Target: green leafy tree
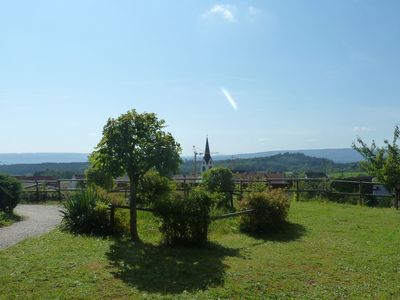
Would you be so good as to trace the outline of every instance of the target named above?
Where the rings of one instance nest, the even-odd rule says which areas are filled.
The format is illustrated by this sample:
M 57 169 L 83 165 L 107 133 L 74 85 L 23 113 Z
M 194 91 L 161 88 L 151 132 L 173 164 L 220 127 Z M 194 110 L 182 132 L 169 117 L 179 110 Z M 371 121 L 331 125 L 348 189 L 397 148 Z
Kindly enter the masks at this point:
M 101 187 L 106 190 L 110 190 L 113 189 L 114 185 L 114 180 L 112 176 L 108 173 L 95 166 L 92 162 L 89 167 L 85 172 L 85 176 L 89 185 L 95 185 Z
M 165 120 L 159 120 L 154 113 L 137 113 L 136 110 L 131 110 L 115 119 L 110 118 L 107 122 L 103 129 L 103 136 L 95 150 L 91 155 L 90 159 L 94 166 L 106 172 L 115 178 L 124 174 L 128 175 L 130 183 L 130 221 L 131 239 L 138 242 L 139 238 L 137 231 L 137 210 L 136 210 L 138 186 L 141 179 L 146 172 L 153 168 L 163 175 L 170 175 L 178 169 L 181 161 L 179 154 L 181 150 L 180 145 L 176 142 L 171 134 L 164 131 L 165 125 Z
M 370 175 L 374 176 L 390 190 L 394 190 L 396 194 L 395 205 L 398 209 L 398 205 L 400 186 L 400 149 L 398 144 L 398 140 L 400 136 L 400 131 L 399 126 L 396 126 L 394 132 L 392 141 L 384 140 L 384 145 L 380 147 L 376 145 L 375 141 L 373 141 L 370 147 L 359 137 L 357 139 L 358 146 L 354 142 L 352 147 L 364 157 L 365 161 L 361 162 L 362 168 L 367 171 Z
M 203 175 L 202 178 L 202 183 L 207 190 L 213 193 L 219 194 L 223 197 L 217 197 L 217 206 L 221 208 L 232 208 L 230 203 L 231 195 L 234 189 L 233 175 L 230 169 L 223 167 L 218 167 L 207 170 Z

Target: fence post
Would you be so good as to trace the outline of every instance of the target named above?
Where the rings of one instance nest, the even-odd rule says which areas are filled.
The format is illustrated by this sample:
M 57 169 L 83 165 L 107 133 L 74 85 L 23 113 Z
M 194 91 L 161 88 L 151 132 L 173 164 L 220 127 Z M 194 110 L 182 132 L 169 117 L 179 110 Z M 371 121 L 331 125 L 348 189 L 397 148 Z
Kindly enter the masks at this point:
M 243 187 L 242 180 L 240 180 L 240 200 L 242 200 L 243 196 Z
M 299 201 L 299 179 L 296 179 L 296 201 Z
M 111 204 L 110 207 L 110 229 L 111 233 L 113 233 L 115 218 L 115 209 L 114 205 Z
M 40 199 L 39 190 L 39 185 L 37 180 L 35 181 L 36 187 L 36 200 L 38 203 Z
M 186 181 L 186 175 L 184 175 L 183 185 L 184 197 L 187 197 L 188 193 L 188 187 Z
M 57 183 L 57 187 L 58 199 L 61 203 L 62 198 L 61 195 L 61 182 L 58 178 Z
M 358 205 L 362 205 L 363 204 L 362 193 L 362 184 L 359 180 L 359 194 Z
M 399 208 L 399 204 L 400 190 L 397 186 L 394 190 L 394 207 L 397 211 Z

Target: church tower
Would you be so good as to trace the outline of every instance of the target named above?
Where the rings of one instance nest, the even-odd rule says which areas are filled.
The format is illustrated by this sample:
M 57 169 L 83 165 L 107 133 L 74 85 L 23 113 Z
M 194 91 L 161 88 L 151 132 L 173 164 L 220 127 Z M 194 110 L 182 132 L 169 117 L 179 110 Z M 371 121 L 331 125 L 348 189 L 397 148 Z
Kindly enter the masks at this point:
M 207 136 L 206 143 L 203 160 L 202 159 L 201 173 L 202 173 L 212 168 L 214 164 L 212 158 L 211 159 L 211 154 L 209 146 L 208 138 Z

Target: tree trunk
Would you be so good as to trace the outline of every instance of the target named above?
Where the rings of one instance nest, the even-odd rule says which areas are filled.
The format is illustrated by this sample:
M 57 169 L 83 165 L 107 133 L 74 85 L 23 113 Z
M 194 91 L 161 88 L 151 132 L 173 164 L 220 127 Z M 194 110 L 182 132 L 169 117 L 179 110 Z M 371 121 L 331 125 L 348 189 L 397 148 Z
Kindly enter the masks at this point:
M 137 211 L 136 207 L 137 199 L 137 192 L 138 180 L 130 178 L 130 222 L 131 240 L 134 241 L 140 241 L 137 230 Z

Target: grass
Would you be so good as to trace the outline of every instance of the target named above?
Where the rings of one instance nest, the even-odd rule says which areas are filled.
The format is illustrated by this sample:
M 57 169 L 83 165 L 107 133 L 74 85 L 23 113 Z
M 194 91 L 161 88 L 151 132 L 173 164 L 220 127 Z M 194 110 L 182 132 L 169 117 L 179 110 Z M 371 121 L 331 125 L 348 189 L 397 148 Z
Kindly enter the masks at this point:
M 213 299 L 217 298 L 236 299 L 266 299 L 309 298 L 332 299 L 344 298 L 367 299 L 396 299 L 400 297 L 400 286 L 398 282 L 400 275 L 400 214 L 392 209 L 377 209 L 329 203 L 300 202 L 292 204 L 288 228 L 283 232 L 261 236 L 249 236 L 239 232 L 236 218 L 214 222 L 211 227 L 209 244 L 203 248 L 171 248 L 160 245 L 156 219 L 145 213 L 140 214 L 140 234 L 144 243 L 134 244 L 124 240 L 77 236 L 55 231 L 38 238 L 27 240 L 0 253 L 0 299 L 21 298 L 51 299 L 55 298 L 106 299 L 164 298 L 171 299 Z
M 11 225 L 16 222 L 21 220 L 22 218 L 19 216 L 13 213 L 8 213 L 0 211 L 0 228 L 3 227 Z

